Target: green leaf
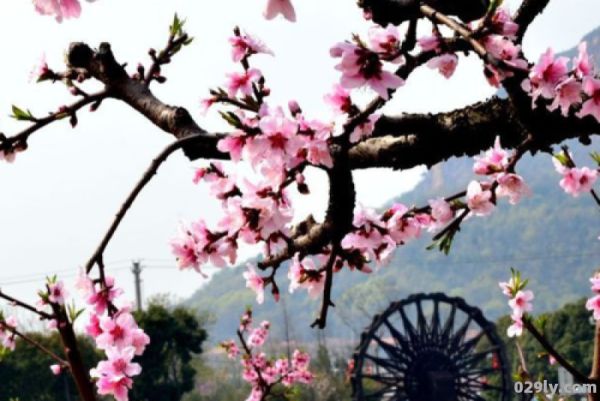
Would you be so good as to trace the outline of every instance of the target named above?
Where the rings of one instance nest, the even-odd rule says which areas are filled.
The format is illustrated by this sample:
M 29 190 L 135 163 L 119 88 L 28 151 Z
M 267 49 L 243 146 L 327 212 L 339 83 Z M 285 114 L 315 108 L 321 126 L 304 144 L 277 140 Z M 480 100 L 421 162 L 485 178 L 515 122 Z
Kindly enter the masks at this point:
M 590 155 L 595 162 L 600 166 L 600 153 L 598 152 L 592 152 Z
M 12 105 L 12 113 L 11 117 L 17 120 L 22 121 L 35 121 L 35 118 L 29 110 L 24 110 L 14 105 Z
M 566 154 L 561 152 L 562 153 L 555 154 L 554 157 L 560 164 L 566 167 L 569 167 L 569 159 Z
M 174 17 L 172 24 L 170 27 L 170 33 L 173 37 L 182 36 L 184 32 L 183 33 L 183 28 L 185 24 L 185 20 L 181 20 L 177 14 L 175 14 Z
M 229 112 L 219 112 L 222 118 L 228 123 L 232 126 L 239 129 L 242 128 L 242 124 L 239 118 L 235 113 Z
M 503 3 L 503 0 L 492 0 L 489 5 L 488 10 L 487 12 L 490 14 L 495 12 Z

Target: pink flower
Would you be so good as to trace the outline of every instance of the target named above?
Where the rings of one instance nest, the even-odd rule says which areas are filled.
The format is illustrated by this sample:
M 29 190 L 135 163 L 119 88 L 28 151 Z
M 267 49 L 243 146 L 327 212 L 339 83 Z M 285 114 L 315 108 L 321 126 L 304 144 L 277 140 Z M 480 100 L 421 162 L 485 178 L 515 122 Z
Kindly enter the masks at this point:
M 378 54 L 365 48 L 346 42 L 334 46 L 331 50 L 331 55 L 335 58 L 341 58 L 340 62 L 335 68 L 342 72 L 341 84 L 344 88 L 351 89 L 367 86 L 376 92 L 383 99 L 389 99 L 389 91 L 396 89 L 404 84 L 404 80 L 394 74 L 383 69 L 383 64 Z
M 56 304 L 63 305 L 66 297 L 67 297 L 67 292 L 64 288 L 64 283 L 61 281 L 54 283 L 48 283 L 48 300 L 52 303 Z
M 430 51 L 434 51 L 439 52 L 440 50 L 440 40 L 438 36 L 436 35 L 432 35 L 434 36 L 427 36 L 419 38 L 417 42 L 421 48 L 424 52 Z
M 10 328 L 15 329 L 17 328 L 18 322 L 15 316 L 9 316 L 5 321 L 4 323 Z
M 229 153 L 233 161 L 236 162 L 240 161 L 243 149 L 246 142 L 246 135 L 242 130 L 237 130 L 230 134 L 226 137 L 218 142 L 217 146 L 218 150 L 224 153 Z
M 522 316 L 517 315 L 517 316 L 514 315 L 510 317 L 513 319 L 513 324 L 508 327 L 507 332 L 508 337 L 518 337 L 522 335 L 524 325 L 522 320 Z
M 243 96 L 253 96 L 253 84 L 257 82 L 262 77 L 262 73 L 257 69 L 252 68 L 246 71 L 240 73 L 236 72 L 227 74 L 227 80 L 226 84 L 228 95 L 233 98 L 237 96 L 239 91 Z
M 229 39 L 229 41 L 232 47 L 232 58 L 234 62 L 239 62 L 246 57 L 255 54 L 266 54 L 273 55 L 273 52 L 260 40 L 246 33 L 237 35 L 235 35 Z
M 522 290 L 517 292 L 513 298 L 509 302 L 509 306 L 512 308 L 514 316 L 522 316 L 526 312 L 530 312 L 533 308 L 531 302 L 534 298 L 533 292 L 529 290 Z
M 263 321 L 260 326 L 261 327 L 256 328 L 252 331 L 248 337 L 248 345 L 251 347 L 261 347 L 266 341 L 268 336 L 268 332 L 270 324 L 266 321 Z
M 340 114 L 347 113 L 351 112 L 352 103 L 349 92 L 345 88 L 339 84 L 336 84 L 333 89 L 332 93 L 328 94 L 324 97 L 325 102 L 332 107 L 335 112 Z
M 104 376 L 111 377 L 120 377 L 124 376 L 129 377 L 135 376 L 141 374 L 141 366 L 136 363 L 131 363 L 135 355 L 135 347 L 127 347 L 120 349 L 113 347 L 106 349 L 106 353 L 108 360 L 99 362 L 96 368 L 91 370 L 91 376 L 99 378 Z
M 577 57 L 573 61 L 575 68 L 575 72 L 577 77 L 581 79 L 592 76 L 594 72 L 594 66 L 591 60 L 587 51 L 587 42 L 581 42 L 578 48 L 579 52 Z
M 265 281 L 256 271 L 254 267 L 250 264 L 247 265 L 247 271 L 243 273 L 243 277 L 245 278 L 246 282 L 246 287 L 249 288 L 256 293 L 256 299 L 257 303 L 262 304 L 264 300 Z
M 529 79 L 524 81 L 522 85 L 524 90 L 530 93 L 533 99 L 533 107 L 539 95 L 549 100 L 555 97 L 557 85 L 566 78 L 568 71 L 567 64 L 569 60 L 565 57 L 554 58 L 554 53 L 552 49 L 548 49 L 547 52 L 542 55 L 530 74 Z
M 560 186 L 564 189 L 565 192 L 575 197 L 577 197 L 583 193 L 591 191 L 598 177 L 598 170 L 593 170 L 587 167 L 582 168 L 565 168 L 563 174 L 563 178 L 560 182 Z
M 117 401 L 128 401 L 128 391 L 132 388 L 133 382 L 131 378 L 120 376 L 102 376 L 96 383 L 98 390 L 98 394 L 103 395 L 113 395 Z
M 475 156 L 474 173 L 480 175 L 493 175 L 501 172 L 505 170 L 509 163 L 509 153 L 502 148 L 500 141 L 500 137 L 496 137 L 494 147 L 490 149 L 482 156 Z
M 451 78 L 455 71 L 458 63 L 458 57 L 454 54 L 447 53 L 436 57 L 430 60 L 427 64 L 428 67 L 432 69 L 436 69 L 447 79 Z
M 404 244 L 407 242 L 420 236 L 421 229 L 419 221 L 413 217 L 407 217 L 404 215 L 408 212 L 408 208 L 404 205 L 400 204 L 395 204 L 389 211 L 392 215 L 387 222 L 386 226 L 389 231 L 390 237 L 398 244 Z
M 548 361 L 551 366 L 552 366 L 556 365 L 557 361 L 552 355 L 549 355 Z
M 90 319 L 88 323 L 85 328 L 85 332 L 90 336 L 94 338 L 95 338 L 102 334 L 102 329 L 100 326 L 100 320 L 97 314 L 90 314 Z
M 560 107 L 563 116 L 567 117 L 571 106 L 580 104 L 582 101 L 582 84 L 574 78 L 570 77 L 560 83 L 556 88 L 556 96 L 553 101 L 548 107 L 548 110 L 553 111 Z
M 324 287 L 325 277 L 324 272 L 319 272 L 313 260 L 309 258 L 304 258 L 301 262 L 299 258 L 299 254 L 296 254 L 288 271 L 288 277 L 290 281 L 289 291 L 292 293 L 299 288 L 303 288 L 307 290 L 310 297 L 317 298 L 322 292 Z
M 443 199 L 437 199 L 435 200 L 430 200 L 429 204 L 431 208 L 431 216 L 434 220 L 434 224 L 436 228 L 443 226 L 450 222 L 454 218 L 455 214 L 454 211 L 449 203 Z
M 500 281 L 499 286 L 502 290 L 503 294 L 507 296 L 512 298 L 513 294 L 513 290 L 515 286 L 515 283 L 513 278 L 512 278 L 507 282 L 501 282 Z
M 43 15 L 53 15 L 58 22 L 62 22 L 63 18 L 79 18 L 81 11 L 79 0 L 33 0 L 34 5 L 37 12 Z
M 266 19 L 270 20 L 276 17 L 281 14 L 284 18 L 291 22 L 296 22 L 296 14 L 293 6 L 290 0 L 268 0 L 266 8 L 263 14 Z
M 528 70 L 528 65 L 527 61 L 521 58 L 521 47 L 514 44 L 511 40 L 499 35 L 489 35 L 484 38 L 484 46 L 491 56 L 514 68 L 526 71 Z M 506 78 L 514 76 L 514 72 L 507 68 L 504 68 L 487 65 L 485 71 L 489 74 L 488 79 L 492 85 L 497 86 Z
M 498 197 L 508 197 L 510 203 L 514 205 L 518 203 L 522 197 L 531 194 L 531 191 L 522 178 L 518 175 L 511 173 L 502 173 L 497 176 L 497 181 L 499 185 L 496 193 Z
M 137 330 L 137 325 L 133 317 L 130 313 L 124 312 L 113 318 L 109 316 L 105 316 L 100 319 L 100 327 L 103 333 L 96 337 L 96 344 L 99 349 L 108 349 L 111 347 L 123 348 L 128 347 L 132 344 L 133 333 L 136 328 Z
M 50 71 L 49 67 L 47 63 L 45 54 L 42 54 L 39 61 L 34 67 L 30 74 L 29 78 L 30 82 L 34 81 L 39 82 L 44 79 Z
M 497 33 L 504 36 L 511 38 L 515 37 L 519 27 L 519 25 L 514 22 L 509 12 L 506 8 L 498 8 L 493 16 L 491 20 L 491 24 L 492 30 Z
M 106 311 L 108 304 L 114 300 L 123 293 L 123 290 L 115 286 L 115 282 L 113 277 L 107 276 L 105 279 L 106 288 L 97 290 L 94 288 L 89 292 L 87 296 L 86 301 L 89 305 L 93 305 L 97 314 L 102 314 Z
M 356 127 L 350 136 L 350 143 L 357 143 L 366 138 L 370 137 L 373 132 L 375 128 L 375 125 L 381 116 L 380 114 L 372 114 L 363 122 Z
M 583 88 L 584 92 L 590 97 L 583 105 L 581 111 L 577 115 L 581 118 L 590 115 L 594 117 L 600 123 L 600 80 L 593 78 L 589 78 L 584 81 Z
M 142 355 L 146 347 L 150 342 L 150 338 L 142 329 L 138 328 L 132 331 L 131 345 L 135 351 L 135 355 Z
M 62 371 L 62 366 L 58 364 L 54 364 L 50 366 L 50 369 L 54 375 L 59 376 Z
M 486 216 L 492 213 L 495 206 L 492 202 L 492 194 L 490 190 L 484 190 L 481 185 L 478 181 L 472 181 L 469 185 L 467 189 L 467 203 L 470 210 L 474 215 L 479 216 Z
M 593 311 L 593 316 L 595 320 L 600 320 L 600 295 L 595 295 L 594 297 L 589 299 L 586 303 L 586 309 L 592 311 Z
M 235 359 L 240 354 L 240 350 L 235 342 L 230 340 L 231 341 L 225 341 L 220 344 L 220 345 L 227 353 L 228 358 L 231 359 Z
M 292 365 L 293 369 L 298 370 L 307 370 L 309 366 L 310 362 L 310 355 L 306 353 L 304 353 L 298 350 L 295 350 L 292 356 Z
M 16 347 L 15 335 L 13 334 L 6 334 L 4 338 L 0 337 L 1 341 L 2 339 L 1 346 L 9 350 L 14 351 Z
M 396 55 L 400 47 L 401 39 L 400 33 L 397 27 L 391 24 L 390 24 L 385 28 L 378 26 L 373 26 L 369 31 L 369 40 L 371 47 L 375 52 L 390 56 Z

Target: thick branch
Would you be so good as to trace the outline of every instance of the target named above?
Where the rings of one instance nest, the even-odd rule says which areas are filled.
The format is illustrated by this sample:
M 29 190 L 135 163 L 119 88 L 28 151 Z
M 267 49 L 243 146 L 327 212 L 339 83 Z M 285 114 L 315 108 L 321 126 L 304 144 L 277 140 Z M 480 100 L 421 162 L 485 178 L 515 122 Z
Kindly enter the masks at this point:
M 515 17 L 515 22 L 519 25 L 519 29 L 517 33 L 517 42 L 521 43 L 524 36 L 528 28 L 538 15 L 542 13 L 548 4 L 549 4 L 550 0 L 524 0 L 521 5 Z
M 531 132 L 535 138 L 535 143 L 529 148 L 533 151 L 545 150 L 552 145 L 559 144 L 568 139 L 575 138 L 585 139 L 600 132 L 600 124 L 593 118 L 564 117 L 557 112 L 551 113 L 541 106 L 532 111 L 530 101 L 520 109 L 514 106 L 514 100 L 495 98 L 449 112 L 433 114 L 407 114 L 397 117 L 382 117 L 377 124 L 373 137 L 356 145 L 351 149 L 349 157 L 352 168 L 389 167 L 396 169 L 407 169 L 420 165 L 432 166 L 453 157 L 472 156 L 492 146 L 496 136 L 500 136 L 503 146 L 507 148 L 515 148 L 524 140 L 527 133 Z
M 72 43 L 68 53 L 68 61 L 70 66 L 88 71 L 92 77 L 104 83 L 111 97 L 121 100 L 139 112 L 164 131 L 170 133 L 179 139 L 195 135 L 195 140 L 186 144 L 184 151 L 188 158 L 193 159 L 203 158 L 218 159 L 225 159 L 229 156 L 217 151 L 216 143 L 223 135 L 208 133 L 197 124 L 185 108 L 167 105 L 154 96 L 144 81 L 136 80 L 130 77 L 122 66 L 116 61 L 108 43 L 102 43 L 98 51 L 94 51 L 87 45 L 83 43 Z

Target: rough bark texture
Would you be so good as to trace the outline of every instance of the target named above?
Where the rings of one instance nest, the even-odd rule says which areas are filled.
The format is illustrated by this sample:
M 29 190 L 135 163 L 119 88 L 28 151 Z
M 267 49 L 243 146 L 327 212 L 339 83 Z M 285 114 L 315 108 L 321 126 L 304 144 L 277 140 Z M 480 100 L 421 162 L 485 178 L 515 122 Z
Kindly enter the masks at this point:
M 179 139 L 194 134 L 202 134 L 202 138 L 192 145 L 184 148 L 185 154 L 191 159 L 196 159 L 201 157 L 222 159 L 227 157 L 216 149 L 216 144 L 221 135 L 208 133 L 197 124 L 185 108 L 168 105 L 157 99 L 146 84 L 142 81 L 132 79 L 121 65 L 116 61 L 108 43 L 102 43 L 98 51 L 94 51 L 87 45 L 83 43 L 73 43 L 70 48 L 68 55 L 68 61 L 70 66 L 87 70 L 91 76 L 105 84 L 111 97 L 121 100 L 142 114 L 162 130 L 171 134 Z

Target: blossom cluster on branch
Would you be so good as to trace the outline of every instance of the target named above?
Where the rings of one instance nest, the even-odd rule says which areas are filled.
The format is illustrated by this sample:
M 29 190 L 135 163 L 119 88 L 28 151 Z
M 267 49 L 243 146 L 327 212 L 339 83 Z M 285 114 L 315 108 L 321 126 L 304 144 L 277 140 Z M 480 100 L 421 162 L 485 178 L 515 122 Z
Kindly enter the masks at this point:
M 295 350 L 291 356 L 291 360 L 285 357 L 277 358 L 269 358 L 262 349 L 268 339 L 270 323 L 266 321 L 261 322 L 258 326 L 253 327 L 252 311 L 248 309 L 242 317 L 238 333 L 238 341 L 230 340 L 221 343 L 221 347 L 226 351 L 229 358 L 234 359 L 240 358 L 240 362 L 243 368 L 242 379 L 251 385 L 251 392 L 246 401 L 262 401 L 285 395 L 286 390 L 297 384 L 311 384 L 314 375 L 309 371 L 310 357 L 307 353 Z

